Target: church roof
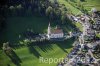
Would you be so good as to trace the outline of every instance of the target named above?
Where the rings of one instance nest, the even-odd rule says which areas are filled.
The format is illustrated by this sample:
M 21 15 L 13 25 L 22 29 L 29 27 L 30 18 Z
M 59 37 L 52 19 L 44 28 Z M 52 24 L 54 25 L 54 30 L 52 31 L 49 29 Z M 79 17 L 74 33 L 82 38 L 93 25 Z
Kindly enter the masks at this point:
M 63 33 L 63 30 L 61 29 L 55 29 L 50 32 L 53 34 L 59 34 Z
M 50 29 L 50 22 L 49 21 L 48 30 L 49 28 L 52 35 L 53 34 L 59 34 L 63 33 L 63 30 L 59 28 L 58 29 L 58 25 L 55 29 L 51 29 L 53 28 Z

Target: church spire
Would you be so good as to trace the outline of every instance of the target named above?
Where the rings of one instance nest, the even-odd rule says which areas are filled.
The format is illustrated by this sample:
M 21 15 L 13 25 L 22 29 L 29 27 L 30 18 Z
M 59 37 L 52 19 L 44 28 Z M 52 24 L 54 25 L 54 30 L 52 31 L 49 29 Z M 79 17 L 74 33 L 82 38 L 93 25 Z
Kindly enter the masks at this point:
M 52 34 L 51 33 L 51 28 L 50 23 L 49 21 L 48 30 L 48 35 Z
M 50 26 L 50 21 L 48 26 L 49 28 Z

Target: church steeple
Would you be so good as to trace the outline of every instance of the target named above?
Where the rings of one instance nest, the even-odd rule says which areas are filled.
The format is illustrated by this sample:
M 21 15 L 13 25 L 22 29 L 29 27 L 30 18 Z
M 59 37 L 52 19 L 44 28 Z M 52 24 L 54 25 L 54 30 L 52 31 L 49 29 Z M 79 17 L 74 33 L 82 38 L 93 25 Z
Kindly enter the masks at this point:
M 49 28 L 50 26 L 50 21 L 48 26 Z
M 51 33 L 51 28 L 50 23 L 49 21 L 48 30 L 48 35 L 52 34 Z

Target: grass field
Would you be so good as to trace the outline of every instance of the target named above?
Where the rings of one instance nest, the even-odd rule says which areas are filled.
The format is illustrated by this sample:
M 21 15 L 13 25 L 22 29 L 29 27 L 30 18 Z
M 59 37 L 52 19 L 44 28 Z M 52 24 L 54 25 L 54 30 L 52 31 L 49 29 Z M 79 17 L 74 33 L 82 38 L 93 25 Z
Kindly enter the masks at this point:
M 39 57 L 50 58 L 60 58 L 64 57 L 62 58 L 66 57 L 66 56 L 70 51 L 72 47 L 72 43 L 75 41 L 72 39 L 68 39 L 68 40 L 60 42 L 49 42 L 49 43 L 47 42 L 41 43 L 37 46 L 31 45 L 33 46 L 20 46 L 13 48 L 14 51 L 18 59 L 22 62 L 18 64 L 21 64 L 21 66 L 55 66 L 58 64 L 56 63 L 49 64 L 47 63 L 39 63 Z M 2 32 L 2 36 L 0 36 L 0 37 L 2 40 L 0 41 L 4 42 L 8 41 L 12 44 L 18 45 L 16 44 L 18 43 L 20 39 L 19 40 L 19 35 L 22 35 L 22 33 L 30 29 L 34 32 L 45 33 L 47 29 L 49 21 L 48 20 L 46 17 L 11 17 L 7 19 L 7 26 L 6 30 Z M 4 52 L 1 49 L 0 51 L 0 66 L 7 66 L 7 64 L 10 64 L 10 66 L 15 66 L 15 65 L 8 56 L 6 56 Z M 51 23 L 52 27 L 55 27 L 56 25 L 56 23 L 52 22 Z
M 66 56 L 70 51 L 72 46 L 70 45 L 74 42 L 70 39 L 64 42 L 50 44 L 37 46 L 26 47 L 22 47 L 18 48 L 15 50 L 14 50 L 16 54 L 20 59 L 22 63 L 21 62 L 21 66 L 55 66 L 58 64 L 56 63 L 50 63 L 52 64 L 44 63 L 40 63 L 39 58 L 39 57 L 50 58 L 59 58 L 57 59 L 62 58 L 66 57 Z M 0 66 L 6 66 L 6 64 L 10 64 L 10 66 L 15 66 L 15 64 L 11 62 L 11 61 L 3 52 L 2 55 L 0 57 L 0 64 L 1 62 Z
M 100 38 L 100 34 L 96 34 L 96 36 Z
M 76 13 L 82 14 L 82 12 L 78 9 L 74 7 L 65 0 L 57 0 L 59 4 L 64 4 L 67 9 L 71 11 L 70 12 L 74 13 L 72 14 L 78 14 Z M 54 0 L 51 0 L 51 2 L 54 2 Z
M 19 35 L 28 30 L 32 30 L 33 32 L 37 32 L 41 33 L 46 32 L 47 27 L 49 22 L 45 17 L 41 18 L 43 17 L 11 17 L 7 19 L 7 26 L 5 30 L 3 31 L 1 36 L 3 40 L 4 39 L 6 41 L 14 42 L 18 40 L 19 39 Z
M 80 31 L 83 31 L 83 28 L 81 23 L 79 22 L 78 22 L 74 24 L 77 26 L 75 27 L 79 28 Z
M 77 9 L 70 4 L 65 0 L 59 0 L 57 1 L 61 4 L 64 4 L 66 7 L 67 8 L 71 10 L 73 14 L 75 14 L 80 13 L 81 15 L 81 13 L 79 9 Z
M 90 8 L 95 8 L 100 11 L 100 0 L 87 0 L 84 2 L 83 3 L 84 8 L 88 10 L 89 11 L 92 9 Z
M 85 0 L 80 2 L 84 7 L 86 10 L 91 11 L 92 8 L 95 8 L 100 11 L 100 0 Z M 77 0 L 70 0 L 71 3 L 76 4 L 77 4 Z

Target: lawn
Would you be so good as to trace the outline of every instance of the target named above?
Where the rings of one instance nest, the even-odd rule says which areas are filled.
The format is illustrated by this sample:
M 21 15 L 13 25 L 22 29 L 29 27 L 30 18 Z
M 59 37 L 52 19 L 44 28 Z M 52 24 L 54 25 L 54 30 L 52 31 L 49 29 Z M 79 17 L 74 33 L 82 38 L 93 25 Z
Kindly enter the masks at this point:
M 80 31 L 83 31 L 83 28 L 81 23 L 80 22 L 76 22 L 75 24 L 77 28 L 79 28 Z
M 28 30 L 30 30 L 36 33 L 46 33 L 47 31 L 47 29 L 49 21 L 46 17 L 8 17 L 7 22 L 7 26 L 5 30 L 1 32 L 0 38 L 1 42 L 0 40 L 1 43 L 6 41 L 10 41 L 10 42 L 14 43 L 19 40 L 19 35 L 20 35 L 24 34 L 22 33 Z M 51 22 L 52 27 L 57 25 L 56 24 L 55 22 Z
M 100 38 L 100 34 L 96 34 L 96 36 Z
M 46 42 L 39 44 L 41 45 L 35 46 L 31 46 L 25 47 L 27 46 L 21 47 L 21 45 L 18 49 L 18 47 L 14 49 L 13 49 L 16 54 L 18 57 L 19 59 L 20 57 L 21 64 L 20 62 L 21 66 L 55 66 L 58 64 L 56 63 L 50 63 L 52 64 L 44 63 L 40 63 L 39 58 L 39 57 L 50 58 L 59 58 L 57 59 L 61 58 L 65 58 L 66 56 L 70 51 L 72 47 L 73 39 L 68 39 L 68 40 L 60 42 L 44 43 Z M 15 66 L 14 62 L 13 64 L 12 62 L 10 58 L 9 58 L 2 52 L 0 55 L 0 66 L 6 66 L 6 64 L 10 64 L 10 66 Z
M 100 0 L 83 0 L 85 1 L 81 1 L 81 3 L 84 7 L 86 10 L 91 11 L 92 8 L 95 8 L 100 11 Z M 74 4 L 74 5 L 77 4 L 77 0 L 70 0 L 70 2 Z
M 69 9 L 73 14 L 77 15 L 75 14 L 82 14 L 82 12 L 78 9 L 74 7 L 65 0 L 59 0 L 57 1 L 61 4 L 64 4 L 68 10 Z M 54 0 L 51 0 L 52 3 Z
M 87 0 L 84 2 L 82 2 L 85 9 L 87 9 L 89 11 L 92 9 L 90 8 L 95 8 L 100 11 L 100 0 Z
M 74 42 L 73 38 L 67 40 L 66 41 L 58 42 L 48 42 L 40 43 L 39 45 L 35 45 L 33 44 L 30 46 L 22 46 L 20 45 L 16 47 L 16 45 L 13 49 L 17 57 L 21 62 L 21 64 L 20 62 L 21 66 L 55 66 L 58 64 L 56 63 L 49 64 L 47 63 L 39 63 L 39 57 L 50 58 L 60 58 L 64 57 L 62 58 L 66 57 L 66 56 L 70 51 L 72 47 L 72 43 Z M 0 37 L 1 43 L 4 42 L 9 41 L 11 44 L 18 45 L 19 40 L 22 40 L 20 39 L 19 39 L 19 35 L 20 35 L 24 34 L 22 33 L 28 30 L 32 30 L 34 32 L 41 33 L 45 33 L 47 29 L 49 21 L 48 20 L 46 17 L 9 17 L 7 20 L 7 28 L 3 31 L 1 36 Z M 15 65 L 8 56 L 5 55 L 1 49 L 0 52 L 0 66 L 7 66 L 7 64 L 10 64 L 10 66 L 15 66 Z M 52 22 L 51 23 L 52 27 L 55 27 L 56 25 L 56 23 Z
M 73 14 L 75 14 L 80 13 L 81 15 L 81 13 L 80 10 L 74 7 L 65 0 L 59 0 L 57 1 L 61 4 L 64 4 L 66 7 L 67 8 L 71 10 Z

